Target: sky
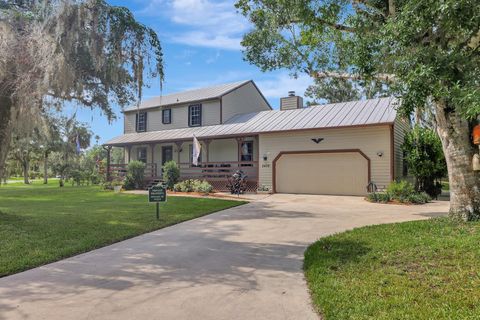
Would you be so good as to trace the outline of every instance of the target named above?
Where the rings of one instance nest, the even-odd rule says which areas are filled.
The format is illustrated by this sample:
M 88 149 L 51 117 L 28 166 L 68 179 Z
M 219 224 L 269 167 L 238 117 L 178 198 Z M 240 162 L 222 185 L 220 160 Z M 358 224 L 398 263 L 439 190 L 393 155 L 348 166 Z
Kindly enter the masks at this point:
M 247 32 L 251 27 L 245 17 L 236 12 L 233 0 L 110 0 L 109 4 L 125 6 L 131 10 L 137 20 L 154 29 L 159 36 L 164 51 L 165 71 L 165 80 L 162 93 L 157 81 L 152 83 L 150 88 L 145 89 L 143 99 L 164 94 L 223 83 L 234 82 L 244 80 L 253 80 L 274 108 L 278 108 L 280 97 L 286 96 L 289 90 L 294 90 L 299 95 L 303 95 L 305 90 L 312 81 L 306 74 L 294 80 L 287 70 L 263 73 L 259 68 L 243 60 L 242 49 L 240 43 L 243 34 Z M 66 114 L 72 114 L 76 111 L 77 120 L 88 123 L 95 135 L 100 135 L 100 144 L 123 133 L 123 117 L 118 106 L 115 110 L 118 120 L 109 124 L 106 118 L 97 111 L 71 106 L 66 109 Z

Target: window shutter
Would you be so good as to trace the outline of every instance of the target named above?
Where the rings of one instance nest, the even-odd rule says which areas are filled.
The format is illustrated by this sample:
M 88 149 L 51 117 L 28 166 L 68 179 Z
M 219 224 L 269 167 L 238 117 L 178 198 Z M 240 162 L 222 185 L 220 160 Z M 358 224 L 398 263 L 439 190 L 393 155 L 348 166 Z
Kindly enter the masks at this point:
M 199 106 L 199 118 L 200 120 L 199 123 L 200 121 L 199 125 L 202 126 L 202 104 L 197 105 Z
M 192 126 L 191 120 L 192 118 L 192 107 L 194 107 L 190 105 L 188 108 L 188 125 L 191 126 Z
M 149 113 L 145 112 L 144 115 L 144 130 L 142 131 L 146 132 L 147 130 L 147 122 L 148 124 L 147 119 L 147 114 Z
M 136 115 L 135 126 L 135 131 L 138 132 L 139 115 L 138 113 L 134 114 Z

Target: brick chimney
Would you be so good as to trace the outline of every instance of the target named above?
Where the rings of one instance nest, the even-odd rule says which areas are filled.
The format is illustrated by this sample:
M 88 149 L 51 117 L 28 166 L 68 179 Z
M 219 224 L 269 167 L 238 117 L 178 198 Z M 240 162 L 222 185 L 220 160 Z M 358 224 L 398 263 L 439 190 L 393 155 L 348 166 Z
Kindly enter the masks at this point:
M 303 108 L 303 98 L 295 95 L 295 91 L 289 91 L 287 97 L 284 97 L 280 99 L 280 110 L 284 110 L 299 109 Z

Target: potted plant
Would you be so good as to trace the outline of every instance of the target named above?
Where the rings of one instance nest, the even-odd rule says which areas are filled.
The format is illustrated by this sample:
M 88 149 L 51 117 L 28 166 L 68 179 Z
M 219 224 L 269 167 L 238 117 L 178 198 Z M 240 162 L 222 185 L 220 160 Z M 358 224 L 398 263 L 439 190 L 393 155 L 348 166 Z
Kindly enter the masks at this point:
M 113 182 L 112 180 L 112 185 L 115 193 L 119 193 L 121 190 L 123 186 L 123 181 L 119 180 L 114 180 Z

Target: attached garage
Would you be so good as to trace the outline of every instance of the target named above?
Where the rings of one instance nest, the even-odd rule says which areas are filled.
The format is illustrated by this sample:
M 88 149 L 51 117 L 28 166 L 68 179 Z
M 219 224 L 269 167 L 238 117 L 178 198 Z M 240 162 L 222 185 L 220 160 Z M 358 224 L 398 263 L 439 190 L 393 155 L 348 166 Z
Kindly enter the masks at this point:
M 274 191 L 280 193 L 320 194 L 331 195 L 356 195 L 358 196 L 367 194 L 367 186 L 370 180 L 370 160 L 361 150 L 324 150 L 320 151 L 304 151 L 280 152 L 273 162 L 273 167 L 274 173 L 273 177 Z

